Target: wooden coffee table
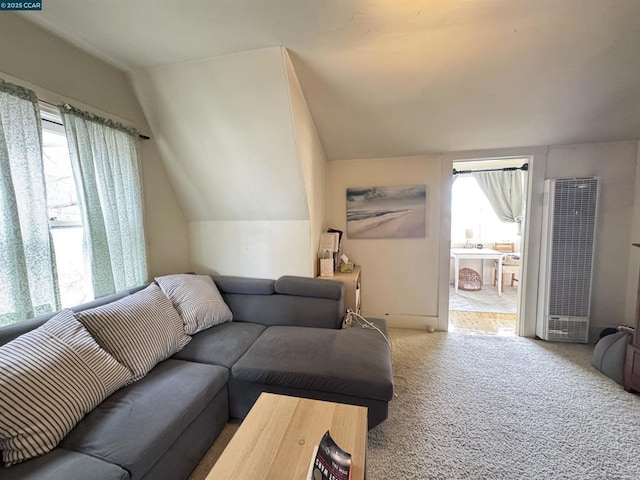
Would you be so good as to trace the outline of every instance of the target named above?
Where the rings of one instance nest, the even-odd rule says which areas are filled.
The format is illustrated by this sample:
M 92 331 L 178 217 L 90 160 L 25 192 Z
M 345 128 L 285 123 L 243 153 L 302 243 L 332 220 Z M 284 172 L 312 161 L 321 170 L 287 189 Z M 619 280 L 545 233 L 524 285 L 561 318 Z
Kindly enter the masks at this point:
M 208 475 L 205 480 L 251 479 L 255 480 L 278 479 L 305 480 L 311 461 L 314 448 L 328 429 L 337 445 L 352 455 L 352 480 L 363 480 L 365 472 L 365 458 L 367 443 L 367 408 L 363 407 L 271 394 L 263 392 Z

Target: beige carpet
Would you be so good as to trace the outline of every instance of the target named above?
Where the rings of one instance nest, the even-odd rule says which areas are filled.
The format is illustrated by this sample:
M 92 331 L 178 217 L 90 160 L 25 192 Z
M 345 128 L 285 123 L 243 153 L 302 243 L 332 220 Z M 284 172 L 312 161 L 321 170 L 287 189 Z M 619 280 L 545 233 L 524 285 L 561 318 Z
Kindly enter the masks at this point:
M 189 478 L 189 480 L 201 480 L 205 479 L 215 463 L 239 427 L 240 423 L 236 421 L 232 421 L 227 424 L 220 435 L 200 462 Z
M 407 330 L 392 330 L 392 336 L 397 398 L 392 403 L 388 420 L 369 433 L 368 480 L 393 479 L 640 479 L 640 397 L 626 393 L 619 385 L 602 375 L 590 366 L 591 347 L 583 345 L 549 343 L 516 337 L 483 336 L 440 333 L 431 334 Z
M 397 397 L 391 402 L 389 418 L 369 433 L 368 480 L 409 479 L 640 479 L 640 397 L 626 393 L 619 385 L 602 375 L 590 366 L 591 347 L 583 345 L 547 343 L 523 338 L 436 333 L 430 334 L 423 331 L 392 329 L 393 357 Z M 202 480 L 237 426 L 232 425 L 227 428 L 192 476 L 192 480 Z

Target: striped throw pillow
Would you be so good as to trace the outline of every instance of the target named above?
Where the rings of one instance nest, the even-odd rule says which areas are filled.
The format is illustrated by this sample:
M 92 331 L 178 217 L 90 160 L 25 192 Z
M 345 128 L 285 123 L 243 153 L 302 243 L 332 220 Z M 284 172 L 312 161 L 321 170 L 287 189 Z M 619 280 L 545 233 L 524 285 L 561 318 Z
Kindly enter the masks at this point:
M 75 319 L 72 310 L 63 310 L 40 327 L 23 335 L 0 347 L 0 447 L 4 464 L 9 466 L 43 454 L 53 449 L 80 420 L 112 393 L 132 380 L 131 372 L 100 347 L 85 328 Z
M 185 332 L 190 335 L 224 322 L 231 321 L 233 317 L 230 309 L 223 299 L 211 277 L 206 275 L 177 274 L 160 277 L 156 277 L 155 280 L 181 316 L 184 323 Z
M 112 303 L 77 313 L 76 317 L 89 331 L 101 347 L 111 354 L 120 362 L 131 370 L 134 382 L 143 377 L 159 362 L 167 358 L 183 348 L 192 339 L 185 334 L 182 321 L 178 313 L 157 285 L 151 284 L 145 289 Z

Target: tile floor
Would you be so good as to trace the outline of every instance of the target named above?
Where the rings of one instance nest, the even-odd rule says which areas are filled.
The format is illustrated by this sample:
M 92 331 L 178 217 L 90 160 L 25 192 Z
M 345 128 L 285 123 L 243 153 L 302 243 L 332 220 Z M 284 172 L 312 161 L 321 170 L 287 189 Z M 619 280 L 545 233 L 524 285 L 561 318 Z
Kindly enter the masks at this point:
M 449 332 L 453 332 L 463 334 L 487 335 L 510 336 L 515 336 L 516 314 L 489 313 L 481 312 L 455 311 L 449 310 Z

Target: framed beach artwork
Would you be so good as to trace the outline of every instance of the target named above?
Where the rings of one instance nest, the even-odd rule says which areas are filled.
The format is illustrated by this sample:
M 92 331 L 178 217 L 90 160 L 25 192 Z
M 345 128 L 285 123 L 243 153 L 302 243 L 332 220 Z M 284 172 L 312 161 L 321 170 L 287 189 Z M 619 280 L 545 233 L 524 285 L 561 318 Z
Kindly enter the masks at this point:
M 347 188 L 347 234 L 350 239 L 402 238 L 426 237 L 426 185 L 412 185 L 410 186 L 395 186 Z

